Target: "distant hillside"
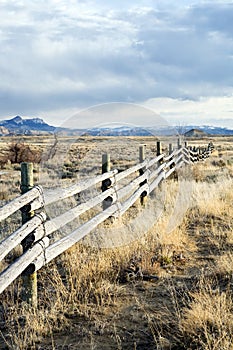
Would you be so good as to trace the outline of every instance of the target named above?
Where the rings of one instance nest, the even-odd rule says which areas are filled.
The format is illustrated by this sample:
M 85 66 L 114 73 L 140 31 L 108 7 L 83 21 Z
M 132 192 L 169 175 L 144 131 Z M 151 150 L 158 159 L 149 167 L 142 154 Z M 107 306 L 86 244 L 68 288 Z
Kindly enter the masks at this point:
M 86 129 L 85 132 L 86 135 L 97 136 L 150 136 L 154 134 L 148 129 L 146 128 L 136 127 L 120 126 L 122 127 L 110 128 L 111 127 L 98 128 Z
M 207 133 L 202 130 L 198 129 L 194 129 L 194 128 L 184 133 L 184 136 L 187 137 L 202 137 L 207 136 Z
M 229 135 L 233 135 L 233 129 L 222 127 L 206 125 L 196 126 L 198 125 L 188 125 L 184 127 L 183 135 L 184 134 L 192 130 L 197 130 L 200 132 L 202 131 L 208 135 L 225 135 L 225 136 Z

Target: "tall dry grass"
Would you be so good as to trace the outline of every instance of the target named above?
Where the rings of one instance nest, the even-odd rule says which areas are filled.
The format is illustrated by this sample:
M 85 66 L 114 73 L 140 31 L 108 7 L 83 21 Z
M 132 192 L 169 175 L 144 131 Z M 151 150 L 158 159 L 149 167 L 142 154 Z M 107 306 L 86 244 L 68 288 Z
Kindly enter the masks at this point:
M 221 291 L 217 286 L 214 290 L 212 282 L 206 283 L 204 279 L 200 285 L 200 289 L 198 292 L 190 293 L 191 301 L 187 307 L 183 311 L 183 315 L 180 326 L 181 326 L 186 342 L 192 343 L 192 349 L 215 350 L 225 349 L 229 350 L 233 348 L 233 313 L 232 290 Z

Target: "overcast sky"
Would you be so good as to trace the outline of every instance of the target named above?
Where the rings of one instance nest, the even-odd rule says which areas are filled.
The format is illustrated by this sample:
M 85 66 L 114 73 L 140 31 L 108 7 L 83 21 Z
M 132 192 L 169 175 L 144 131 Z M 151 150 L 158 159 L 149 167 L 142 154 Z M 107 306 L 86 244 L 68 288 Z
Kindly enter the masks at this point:
M 0 11 L 1 15 L 0 32 L 0 118 L 3 119 L 19 115 L 27 117 L 40 117 L 49 123 L 57 126 L 61 125 L 80 110 L 99 104 L 111 102 L 123 102 L 134 103 L 148 107 L 163 117 L 170 123 L 189 124 L 209 124 L 233 126 L 233 2 L 221 0 L 204 1 L 188 0 L 171 1 L 167 0 L 114 0 L 37 0 L 33 1 L 15 0 L 0 0 Z

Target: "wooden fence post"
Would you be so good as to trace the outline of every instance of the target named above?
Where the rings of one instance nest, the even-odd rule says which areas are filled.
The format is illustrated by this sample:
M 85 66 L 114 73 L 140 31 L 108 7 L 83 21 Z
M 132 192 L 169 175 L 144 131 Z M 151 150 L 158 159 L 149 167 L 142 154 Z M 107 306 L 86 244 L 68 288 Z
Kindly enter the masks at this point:
M 157 141 L 157 156 L 161 155 L 161 142 L 159 141 Z
M 161 143 L 160 141 L 157 141 L 157 152 L 156 152 L 158 157 L 159 156 L 162 154 L 162 150 Z M 163 162 L 163 158 L 159 160 L 159 164 L 160 166 Z
M 208 150 L 210 151 L 211 154 L 213 152 L 214 148 L 213 142 L 209 142 L 208 146 Z
M 103 174 L 110 171 L 111 167 L 110 156 L 111 155 L 106 153 L 102 155 L 102 174 Z M 103 202 L 103 210 L 104 210 L 111 206 L 112 202 L 113 202 L 113 198 L 110 196 L 108 196 Z M 111 184 L 111 180 L 109 179 L 105 179 L 107 180 L 102 181 L 102 188 L 101 186 L 102 192 L 103 192 L 110 188 Z
M 178 176 L 175 170 L 171 175 L 170 174 L 171 179 L 175 179 L 179 177 Z M 170 156 L 173 152 L 173 145 L 171 142 L 169 145 L 169 154 Z M 175 163 L 173 163 L 170 165 L 170 169 L 172 169 L 175 165 Z M 174 155 L 173 158 L 174 160 Z
M 198 161 L 202 160 L 202 151 L 200 145 L 197 149 L 198 155 Z
M 160 141 L 157 141 L 157 153 L 156 151 L 157 156 L 160 156 L 162 154 L 162 150 L 161 143 Z M 160 166 L 164 161 L 163 158 L 161 158 L 158 163 L 159 163 Z M 169 149 L 170 151 L 170 146 L 172 151 L 172 145 L 171 143 L 171 147 L 169 143 Z
M 179 135 L 177 142 L 178 149 L 180 149 L 182 147 L 181 140 L 180 136 Z
M 143 162 L 145 159 L 145 145 L 140 145 L 139 148 L 139 159 L 140 163 L 144 163 Z M 141 195 L 140 197 L 140 201 L 141 205 L 145 205 L 146 201 L 147 193 L 145 190 Z M 145 170 L 145 168 L 142 168 L 139 170 L 139 174 L 142 175 L 144 174 Z M 140 187 L 143 186 L 146 182 L 147 184 L 147 180 L 145 180 L 139 185 Z
M 31 189 L 33 188 L 33 163 L 29 163 L 23 162 L 25 163 L 21 163 L 21 184 L 20 188 L 21 190 L 21 194 L 23 194 L 27 192 Z M 33 214 L 30 210 L 30 206 L 25 206 L 22 211 L 22 222 L 23 224 L 30 220 L 30 219 L 33 215 Z
M 194 153 L 198 152 L 197 151 L 195 146 L 193 146 L 192 148 L 191 146 L 191 151 Z M 197 160 L 197 155 L 193 155 L 193 160 L 192 160 L 194 164 Z
M 173 151 L 173 146 L 171 142 L 169 145 L 169 155 L 171 155 Z
M 156 155 L 159 156 L 162 154 L 162 150 L 161 143 L 160 141 L 157 141 L 157 146 L 156 144 L 157 148 Z M 164 160 L 162 157 L 158 162 L 158 168 L 164 161 Z M 170 151 L 171 149 L 172 151 L 172 144 L 169 144 L 169 153 Z M 161 184 L 160 182 L 159 187 L 161 187 L 162 182 Z
M 23 294 L 22 296 L 23 300 L 27 302 L 32 308 L 37 308 L 37 273 L 35 272 L 30 275 L 26 276 L 22 275 L 23 283 Z M 32 189 L 33 185 L 33 163 L 29 163 L 23 162 L 25 163 L 21 163 L 21 193 L 23 194 Z M 22 222 L 23 224 L 30 220 L 34 214 L 31 210 L 30 205 L 26 205 L 22 210 Z M 29 236 L 22 241 L 23 251 L 27 251 L 32 245 L 32 241 Z
M 171 155 L 173 151 L 173 145 L 171 142 L 169 145 L 169 155 Z M 170 170 L 171 169 L 174 167 L 174 163 L 173 162 L 170 166 Z
M 140 145 L 139 148 L 139 160 L 141 164 L 145 159 L 145 145 Z
M 202 160 L 204 161 L 206 158 L 206 149 L 204 146 L 201 151 L 202 155 Z

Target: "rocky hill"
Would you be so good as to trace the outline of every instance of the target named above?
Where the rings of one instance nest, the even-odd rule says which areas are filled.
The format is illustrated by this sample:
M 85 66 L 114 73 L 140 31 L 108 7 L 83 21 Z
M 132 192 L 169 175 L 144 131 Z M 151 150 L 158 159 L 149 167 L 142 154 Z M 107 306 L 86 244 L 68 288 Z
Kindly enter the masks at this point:
M 19 134 L 31 135 L 36 134 L 43 134 L 52 133 L 57 129 L 53 126 L 51 126 L 46 123 L 41 119 L 40 118 L 24 119 L 19 116 L 17 116 L 13 118 L 12 119 L 0 121 L 0 133 L 3 135 L 12 134 L 10 135 Z
M 8 135 L 9 134 L 9 130 L 3 126 L 0 126 L 0 135 Z
M 195 129 L 191 129 L 185 132 L 184 135 L 186 137 L 202 137 L 207 136 L 207 133 L 204 131 L 199 129 L 193 128 Z

